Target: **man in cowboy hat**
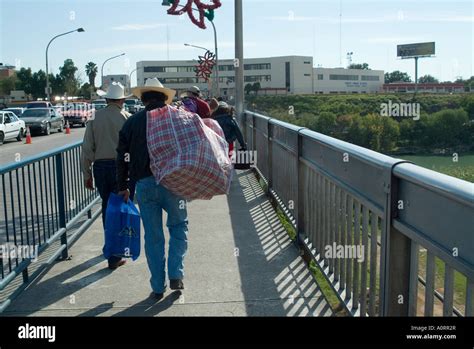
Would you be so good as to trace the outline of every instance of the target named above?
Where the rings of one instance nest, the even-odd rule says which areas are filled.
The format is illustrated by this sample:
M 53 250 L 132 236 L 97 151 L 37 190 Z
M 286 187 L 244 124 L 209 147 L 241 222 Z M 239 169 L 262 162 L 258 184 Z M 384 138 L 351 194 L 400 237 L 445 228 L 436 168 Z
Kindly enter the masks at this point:
M 162 209 L 167 212 L 167 225 L 170 233 L 168 259 L 168 277 L 170 281 L 170 289 L 179 290 L 184 288 L 183 282 L 184 268 L 183 262 L 187 247 L 187 213 L 185 202 L 161 185 L 156 183 L 150 168 L 150 159 L 147 144 L 147 112 L 171 104 L 176 91 L 164 87 L 157 78 L 147 79 L 144 86 L 133 89 L 133 94 L 141 99 L 146 108 L 128 119 L 120 132 L 117 153 L 117 177 L 119 188 L 119 194 L 124 196 L 125 202 L 129 195 L 129 181 L 136 181 L 137 198 L 144 227 L 145 251 L 148 265 L 151 275 L 150 281 L 155 299 L 161 299 L 166 289 L 165 252 L 165 242 L 162 218 Z
M 208 103 L 202 99 L 201 98 L 201 93 L 200 89 L 196 86 L 192 86 L 185 92 L 179 96 L 183 99 L 189 98 L 191 99 L 196 103 L 197 107 L 197 114 L 202 118 L 210 118 L 211 116 L 211 110 Z
M 115 155 L 118 142 L 119 132 L 130 114 L 123 109 L 124 100 L 130 96 L 124 96 L 124 87 L 119 83 L 114 82 L 109 87 L 107 92 L 102 91 L 98 91 L 99 95 L 106 99 L 107 107 L 95 112 L 95 116 L 88 121 L 82 147 L 82 168 L 86 188 L 93 190 L 93 176 L 102 201 L 102 221 L 105 230 L 106 210 L 109 197 L 111 192 L 117 192 Z M 107 260 L 110 269 L 115 269 L 126 262 L 118 257 L 113 256 Z

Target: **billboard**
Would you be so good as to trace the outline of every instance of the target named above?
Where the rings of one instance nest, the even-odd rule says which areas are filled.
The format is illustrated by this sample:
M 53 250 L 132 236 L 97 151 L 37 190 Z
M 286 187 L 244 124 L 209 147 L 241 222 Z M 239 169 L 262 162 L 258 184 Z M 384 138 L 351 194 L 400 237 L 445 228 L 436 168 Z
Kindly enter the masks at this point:
M 397 56 L 403 58 L 412 57 L 427 56 L 435 54 L 435 42 L 429 42 L 425 43 L 421 43 L 401 45 L 397 45 Z

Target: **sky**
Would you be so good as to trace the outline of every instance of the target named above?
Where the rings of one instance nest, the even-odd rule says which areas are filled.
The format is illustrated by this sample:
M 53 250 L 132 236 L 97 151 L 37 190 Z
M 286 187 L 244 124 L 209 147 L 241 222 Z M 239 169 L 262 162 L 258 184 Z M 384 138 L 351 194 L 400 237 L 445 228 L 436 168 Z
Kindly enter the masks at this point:
M 442 81 L 454 80 L 458 77 L 468 78 L 473 75 L 474 1 L 429 0 L 243 0 L 244 14 L 244 57 L 251 58 L 291 55 L 313 56 L 314 66 L 335 67 L 348 66 L 347 52 L 352 52 L 352 63 L 368 63 L 370 68 L 388 71 L 399 70 L 406 72 L 414 79 L 414 59 L 402 60 L 396 57 L 396 44 L 436 41 L 436 56 L 419 60 L 419 76 L 430 74 Z M 86 32 L 70 34 L 54 40 L 49 49 L 50 72 L 57 73 L 65 59 L 71 58 L 79 69 L 79 74 L 83 81 L 87 81 L 84 66 L 91 60 L 99 65 L 99 74 L 95 83 L 100 83 L 100 67 L 107 58 L 123 53 L 127 55 L 108 62 L 104 68 L 104 74 L 127 74 L 135 69 L 137 60 L 191 60 L 202 54 L 201 50 L 184 46 L 184 42 L 213 49 L 214 39 L 211 24 L 205 31 L 193 25 L 187 16 L 169 16 L 161 0 L 34 0 L 0 0 L 0 62 L 20 67 L 31 67 L 34 71 L 45 68 L 45 51 L 48 41 L 57 34 L 83 27 Z M 221 0 L 223 6 L 216 10 L 214 22 L 218 33 L 219 58 L 226 59 L 234 58 L 234 0 Z M 137 77 L 133 74 L 132 85 Z

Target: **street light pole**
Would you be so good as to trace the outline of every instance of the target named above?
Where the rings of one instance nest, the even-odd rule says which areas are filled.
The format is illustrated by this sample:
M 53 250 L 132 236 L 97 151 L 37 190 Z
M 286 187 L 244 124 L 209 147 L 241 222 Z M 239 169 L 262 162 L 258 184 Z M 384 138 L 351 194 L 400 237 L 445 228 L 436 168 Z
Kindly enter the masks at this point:
M 131 91 L 132 81 L 132 74 L 138 70 L 138 68 L 136 68 L 130 72 L 129 77 L 130 89 Z
M 243 19 L 242 0 L 235 0 L 235 65 L 235 103 L 237 116 L 242 124 L 243 113 L 244 111 L 244 63 L 243 40 Z
M 111 60 L 125 55 L 125 53 L 123 53 L 109 58 L 103 62 L 101 69 L 101 88 L 103 88 L 104 82 L 104 78 L 103 71 L 105 63 L 106 63 Z
M 51 101 L 50 91 L 49 74 L 49 70 L 48 53 L 49 47 L 54 40 L 59 37 L 62 36 L 75 32 L 82 32 L 86 31 L 82 28 L 79 28 L 74 30 L 70 31 L 57 35 L 51 39 L 47 45 L 46 50 L 45 57 L 46 55 L 46 89 L 47 101 Z
M 216 62 L 215 66 L 216 72 L 215 71 L 216 83 L 216 96 L 214 97 L 218 97 L 220 95 L 219 84 L 219 68 L 218 63 L 219 65 L 218 54 L 217 35 L 216 27 L 215 26 L 213 21 L 210 21 L 212 25 L 214 33 L 215 53 Z

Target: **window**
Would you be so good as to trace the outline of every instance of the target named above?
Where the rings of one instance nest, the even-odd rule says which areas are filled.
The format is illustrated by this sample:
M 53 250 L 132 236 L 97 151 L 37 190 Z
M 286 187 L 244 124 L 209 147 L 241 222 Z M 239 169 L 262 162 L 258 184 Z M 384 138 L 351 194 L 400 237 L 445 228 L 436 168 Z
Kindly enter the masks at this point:
M 311 64 L 311 62 L 309 61 L 305 61 L 304 64 Z
M 269 63 L 263 63 L 261 64 L 244 64 L 244 70 L 270 70 L 271 68 L 271 64 Z
M 165 67 L 153 66 L 149 67 L 144 67 L 144 72 L 154 73 L 157 72 L 163 72 L 165 71 Z
M 317 77 L 318 80 L 323 80 L 324 78 L 323 74 L 318 74 Z
M 235 67 L 233 66 L 235 65 L 219 65 L 219 71 L 233 71 Z
M 227 77 L 219 77 L 219 81 L 220 83 L 224 83 L 228 84 L 233 83 L 235 82 L 235 78 L 234 76 L 231 76 Z
M 348 80 L 355 81 L 359 80 L 359 76 L 357 75 L 344 75 L 334 74 L 330 74 L 329 77 L 330 80 Z
M 362 75 L 361 78 L 362 81 L 378 81 L 380 80 L 379 76 L 372 76 Z
M 308 76 L 307 77 L 311 76 L 311 74 L 304 74 L 304 76 Z
M 245 82 L 256 82 L 271 81 L 271 75 L 255 75 L 253 76 L 245 76 L 244 79 Z

